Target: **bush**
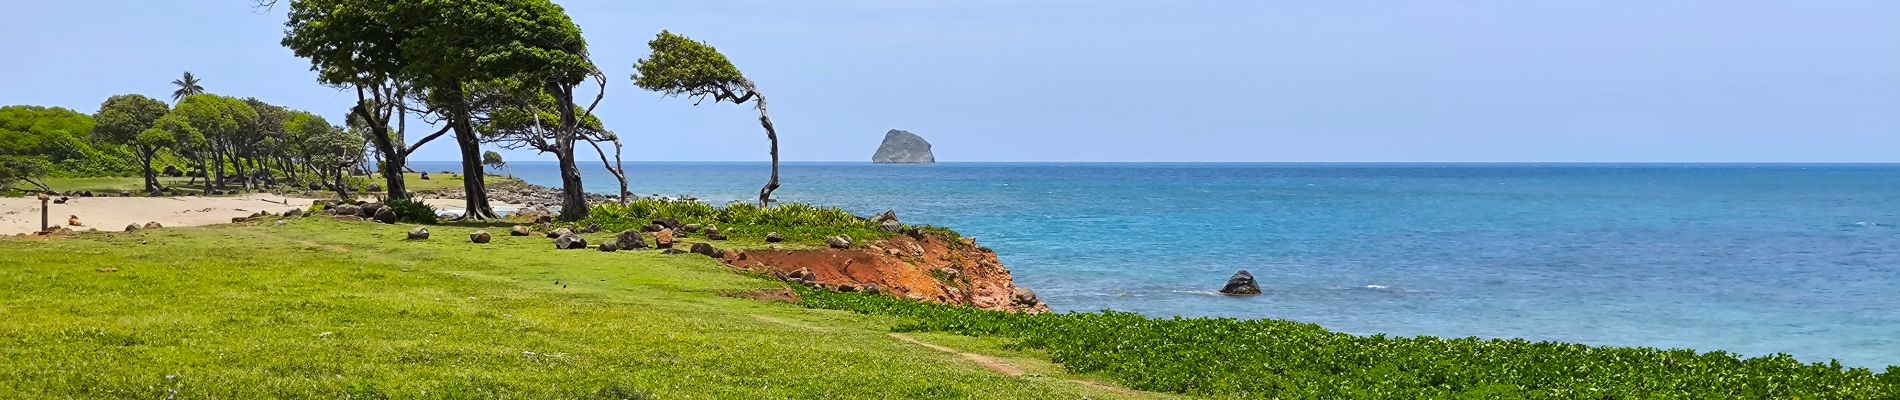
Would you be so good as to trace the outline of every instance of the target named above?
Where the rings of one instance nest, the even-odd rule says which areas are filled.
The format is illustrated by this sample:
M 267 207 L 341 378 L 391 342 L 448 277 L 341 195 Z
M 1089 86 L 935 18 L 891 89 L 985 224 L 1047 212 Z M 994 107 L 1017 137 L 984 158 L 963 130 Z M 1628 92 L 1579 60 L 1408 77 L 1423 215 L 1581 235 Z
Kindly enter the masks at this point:
M 857 242 L 891 237 L 890 233 L 879 231 L 874 223 L 839 209 L 796 203 L 781 204 L 770 208 L 762 208 L 752 204 L 735 202 L 720 208 L 694 201 L 642 199 L 623 206 L 618 204 L 603 204 L 594 206 L 590 211 L 590 217 L 576 225 L 596 224 L 608 231 L 631 230 L 646 226 L 656 219 L 675 219 L 685 224 L 718 225 L 727 236 L 763 237 L 768 232 L 778 232 L 792 242 L 822 244 L 824 237 L 838 235 L 848 236 Z
M 1882 373 L 1830 363 L 1802 364 L 1786 354 L 1744 359 L 1724 352 L 1588 346 L 1567 343 L 1468 338 L 1357 336 L 1327 331 L 1316 325 L 1278 320 L 1243 320 L 1223 318 L 1183 318 L 1153 319 L 1132 313 L 1114 312 L 1025 315 L 921 303 L 887 297 L 840 293 L 795 286 L 807 307 L 909 317 L 896 331 L 924 331 L 1013 338 L 1016 346 L 1047 351 L 1055 361 L 1076 372 L 1104 374 L 1132 388 L 1219 397 L 1399 399 L 1440 398 L 1622 399 L 1632 398 L 1763 399 L 1767 398 L 1900 399 L 1900 367 L 1889 367 Z
M 386 206 L 392 209 L 397 216 L 399 222 L 403 222 L 423 224 L 438 224 L 437 210 L 431 206 L 418 201 L 406 200 L 394 200 L 386 203 Z

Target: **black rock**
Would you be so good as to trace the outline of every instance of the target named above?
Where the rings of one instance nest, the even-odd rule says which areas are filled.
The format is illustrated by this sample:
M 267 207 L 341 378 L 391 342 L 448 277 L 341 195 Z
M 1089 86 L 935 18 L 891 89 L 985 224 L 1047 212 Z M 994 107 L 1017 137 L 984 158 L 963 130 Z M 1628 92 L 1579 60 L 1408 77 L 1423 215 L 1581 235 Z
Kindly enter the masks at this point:
M 782 242 L 786 239 L 782 235 L 776 232 L 770 232 L 765 235 L 765 241 L 768 243 L 777 243 Z
M 616 244 L 622 249 L 630 250 L 637 249 L 646 249 L 647 245 L 641 233 L 636 231 L 629 230 L 621 233 L 616 236 Z
M 424 227 L 417 227 L 407 232 L 407 240 L 425 240 L 429 238 L 430 234 L 429 230 Z
M 393 224 L 397 222 L 398 218 L 392 208 L 384 206 L 378 209 L 373 218 L 378 222 L 389 224 Z
M 618 245 L 614 242 L 605 242 L 598 245 L 597 248 L 600 252 L 614 252 L 619 250 Z
M 1226 295 L 1242 296 L 1249 295 L 1258 295 L 1262 293 L 1253 275 L 1245 269 L 1237 272 L 1228 280 L 1226 284 L 1219 292 Z
M 470 234 L 470 242 L 477 244 L 485 244 L 490 242 L 492 238 L 488 232 L 484 231 L 477 231 Z
M 690 252 L 707 256 L 713 258 L 720 258 L 723 256 L 723 252 L 711 245 L 706 243 L 695 243 L 690 247 Z
M 583 249 L 588 247 L 588 246 L 584 238 L 570 234 L 556 238 L 554 242 L 556 249 Z

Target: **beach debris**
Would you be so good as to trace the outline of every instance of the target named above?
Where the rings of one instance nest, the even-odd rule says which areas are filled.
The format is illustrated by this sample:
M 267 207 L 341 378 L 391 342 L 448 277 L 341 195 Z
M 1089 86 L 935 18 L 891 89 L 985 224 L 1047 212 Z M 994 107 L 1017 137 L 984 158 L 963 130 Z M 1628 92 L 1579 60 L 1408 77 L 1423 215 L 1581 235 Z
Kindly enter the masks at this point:
M 625 250 L 644 249 L 647 245 L 641 233 L 637 231 L 629 230 L 621 233 L 616 236 L 616 243 L 618 247 Z
M 69 220 L 68 218 L 67 224 L 71 226 L 83 226 L 80 219 L 75 215 L 69 215 Z
M 714 259 L 722 258 L 723 252 L 717 249 L 713 246 L 707 243 L 695 243 L 690 247 L 690 252 L 703 255 Z
M 770 232 L 765 235 L 765 241 L 768 243 L 779 243 L 785 240 L 784 236 L 777 232 Z
M 560 236 L 553 241 L 557 250 L 575 249 L 583 249 L 588 247 L 587 243 L 584 238 L 570 234 Z
M 511 236 L 531 236 L 531 230 L 526 226 L 520 225 L 516 225 L 511 228 L 510 233 Z
M 852 244 L 851 240 L 848 236 L 831 236 L 826 238 L 826 241 L 829 246 L 833 248 L 844 249 L 850 248 Z
M 427 240 L 430 236 L 430 231 L 425 227 L 421 227 L 419 226 L 408 231 L 407 236 L 407 240 Z
M 670 229 L 662 229 L 655 234 L 655 247 L 662 249 L 671 249 L 674 243 L 674 231 Z
M 485 231 L 477 231 L 470 234 L 469 237 L 471 242 L 477 244 L 485 244 L 491 242 L 491 235 Z
M 1244 270 L 1240 270 L 1230 277 L 1224 287 L 1220 289 L 1220 293 L 1232 296 L 1241 296 L 1258 295 L 1262 293 L 1253 275 L 1248 271 Z

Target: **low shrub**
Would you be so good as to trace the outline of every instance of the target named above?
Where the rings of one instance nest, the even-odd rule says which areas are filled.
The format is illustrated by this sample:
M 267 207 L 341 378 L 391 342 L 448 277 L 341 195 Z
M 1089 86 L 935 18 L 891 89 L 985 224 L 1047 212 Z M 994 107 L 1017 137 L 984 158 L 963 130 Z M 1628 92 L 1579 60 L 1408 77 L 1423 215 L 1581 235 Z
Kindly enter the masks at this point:
M 893 234 L 878 230 L 875 224 L 840 209 L 814 206 L 800 203 L 779 204 L 769 208 L 762 208 L 749 203 L 733 203 L 719 208 L 695 201 L 677 200 L 643 199 L 623 205 L 610 203 L 597 205 L 590 209 L 590 217 L 575 225 L 597 224 L 606 231 L 634 230 L 650 224 L 657 219 L 674 219 L 686 224 L 717 225 L 727 236 L 763 238 L 768 232 L 778 232 L 791 242 L 815 244 L 822 244 L 825 237 L 838 235 L 849 236 L 856 242 L 887 238 Z
M 386 206 L 392 209 L 400 222 L 424 224 L 438 224 L 437 210 L 433 207 L 418 201 L 404 200 L 394 200 L 386 203 Z
M 828 292 L 797 286 L 804 306 L 909 317 L 896 331 L 923 331 L 1012 338 L 1015 346 L 1044 350 L 1071 371 L 1103 374 L 1135 389 L 1235 398 L 1356 399 L 1483 398 L 1576 399 L 1679 398 L 1690 399 L 1764 399 L 1769 398 L 1900 399 L 1900 365 L 1878 373 L 1863 368 L 1844 368 L 1837 362 L 1804 364 L 1785 354 L 1745 359 L 1725 352 L 1592 346 L 1513 339 L 1359 336 L 1327 331 L 1316 325 L 1279 320 L 1244 320 L 1225 318 L 1152 318 L 1121 312 L 1024 315 L 914 302 L 888 297 Z

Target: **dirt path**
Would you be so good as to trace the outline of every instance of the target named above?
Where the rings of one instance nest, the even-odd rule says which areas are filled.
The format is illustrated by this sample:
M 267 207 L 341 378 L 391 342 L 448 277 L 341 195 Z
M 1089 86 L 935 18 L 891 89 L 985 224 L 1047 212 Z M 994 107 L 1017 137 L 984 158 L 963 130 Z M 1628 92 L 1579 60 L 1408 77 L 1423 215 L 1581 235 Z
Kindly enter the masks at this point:
M 961 358 L 975 363 L 994 372 L 1012 377 L 1021 377 L 1026 374 L 1021 368 L 1001 359 L 984 355 L 960 351 L 956 349 L 942 346 L 922 341 L 910 336 L 898 333 L 892 333 L 888 335 L 903 342 L 917 345 L 941 352 L 957 355 Z M 1124 395 L 1137 396 L 1145 394 L 1141 392 L 1091 381 L 1076 379 L 1064 379 L 1063 381 L 1096 389 Z

